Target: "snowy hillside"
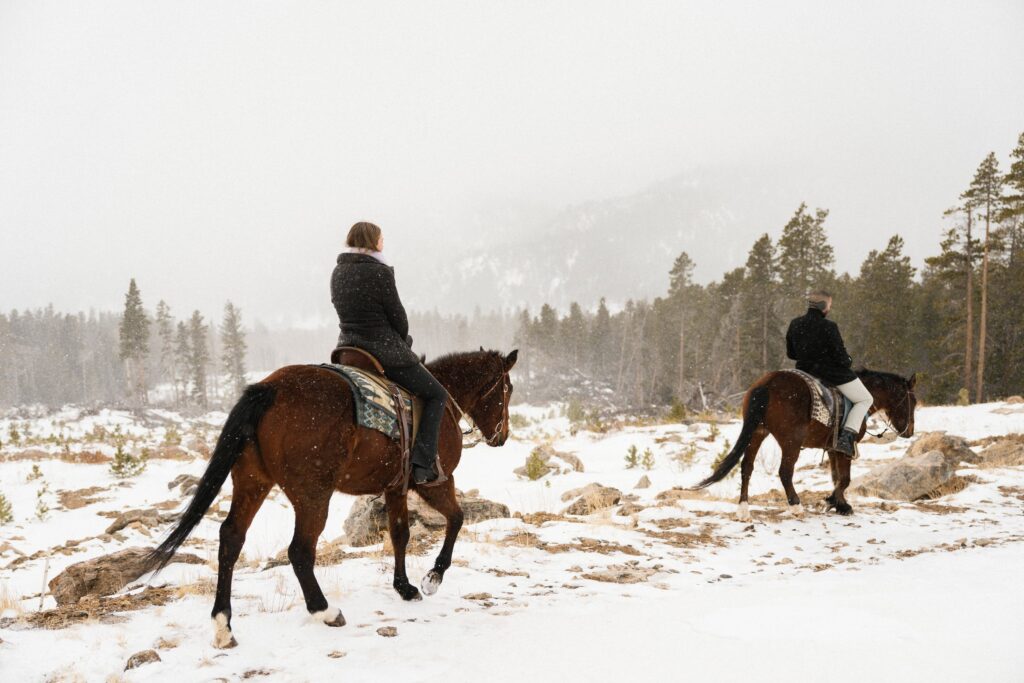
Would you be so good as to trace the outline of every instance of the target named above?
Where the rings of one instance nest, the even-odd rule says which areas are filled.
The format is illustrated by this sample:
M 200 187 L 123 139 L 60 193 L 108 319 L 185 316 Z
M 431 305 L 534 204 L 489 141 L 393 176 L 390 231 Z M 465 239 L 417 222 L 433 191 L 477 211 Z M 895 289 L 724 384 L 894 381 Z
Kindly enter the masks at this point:
M 750 245 L 764 232 L 780 229 L 803 198 L 783 188 L 779 179 L 748 169 L 727 172 L 704 169 L 679 175 L 628 196 L 571 206 L 542 218 L 520 212 L 497 213 L 478 218 L 479 233 L 489 236 L 452 262 L 438 266 L 432 262 L 426 274 L 414 268 L 408 276 L 411 282 L 429 284 L 432 297 L 436 285 L 456 296 L 449 300 L 468 312 L 476 305 L 486 310 L 502 307 L 537 306 L 542 301 L 564 310 L 573 300 L 588 308 L 604 295 L 620 304 L 631 298 L 651 298 L 664 294 L 671 265 L 680 251 L 687 251 L 697 264 L 696 276 L 699 281 L 710 280 L 743 263 Z M 414 308 L 420 304 L 414 294 L 409 300 Z M 774 224 L 764 222 L 765 216 L 773 217 Z
M 224 414 L 215 413 L 194 420 L 156 410 L 145 422 L 112 410 L 86 415 L 72 408 L 45 417 L 0 419 L 0 490 L 11 504 L 13 520 L 0 529 L 0 671 L 8 681 L 199 680 L 524 680 L 623 680 L 634 675 L 653 680 L 791 680 L 795 676 L 835 681 L 1013 679 L 1024 669 L 1019 643 L 1024 594 L 1017 573 L 1024 564 L 1024 466 L 959 465 L 966 488 L 933 500 L 904 503 L 852 496 L 853 517 L 824 513 L 816 505 L 832 488 L 818 451 L 804 451 L 795 477 L 807 514 L 795 518 L 785 507 L 778 479 L 779 448 L 769 439 L 757 461 L 752 484 L 753 524 L 735 521 L 738 475 L 698 493 L 681 490 L 708 474 L 713 459 L 738 435 L 740 422 L 606 426 L 606 433 L 576 429 L 557 405 L 518 407 L 513 438 L 502 448 L 468 450 L 455 476 L 459 488 L 508 505 L 514 516 L 465 526 L 455 549 L 455 561 L 437 595 L 406 604 L 391 589 L 391 553 L 386 543 L 354 548 L 340 536 L 354 498 L 335 495 L 316 573 L 329 599 L 349 619 L 346 627 L 334 630 L 308 619 L 292 569 L 278 561 L 292 534 L 292 509 L 280 491 L 273 491 L 251 527 L 234 579 L 234 631 L 240 646 L 224 651 L 213 648 L 209 614 L 216 571 L 218 522 L 227 510 L 230 484 L 183 551 L 200 556 L 201 564 L 172 564 L 147 589 L 145 577 L 122 590 L 116 604 L 92 599 L 62 610 L 39 588 L 71 564 L 127 548 L 154 546 L 186 499 L 176 477 L 201 474 Z M 1024 404 L 993 404 L 919 409 L 916 436 L 939 430 L 962 436 L 977 450 L 994 438 L 1024 432 Z M 583 516 L 563 513 L 578 496 L 562 495 L 595 482 L 621 491 L 620 502 Z M 441 541 L 436 531 L 414 526 L 408 572 L 415 583 L 431 567 Z M 910 441 L 865 444 L 854 468 L 854 483 L 873 467 L 902 457 Z M 532 481 L 514 474 L 536 447 L 567 455 L 554 471 Z M 119 480 L 109 469 L 119 445 L 123 453 L 149 455 L 144 472 Z M 153 648 L 162 660 L 123 672 L 131 654 Z M 107 529 L 128 510 L 145 511 L 120 529 Z M 641 457 L 637 467 L 626 467 L 631 445 Z M 395 626 L 398 637 L 381 637 L 378 628 Z

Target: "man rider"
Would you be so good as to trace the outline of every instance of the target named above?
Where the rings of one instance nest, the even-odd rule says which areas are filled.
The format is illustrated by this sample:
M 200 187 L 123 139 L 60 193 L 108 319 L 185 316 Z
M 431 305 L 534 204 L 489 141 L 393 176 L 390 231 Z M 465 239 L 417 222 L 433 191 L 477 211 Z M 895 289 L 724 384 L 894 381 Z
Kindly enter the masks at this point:
M 854 445 L 868 411 L 873 401 L 872 396 L 856 374 L 851 370 L 852 360 L 847 352 L 836 323 L 825 318 L 831 310 L 832 296 L 828 291 L 816 290 L 807 294 L 808 310 L 804 315 L 791 320 L 786 336 L 788 357 L 796 361 L 796 368 L 836 386 L 839 391 L 853 402 L 837 441 L 836 449 L 849 456 L 854 456 Z

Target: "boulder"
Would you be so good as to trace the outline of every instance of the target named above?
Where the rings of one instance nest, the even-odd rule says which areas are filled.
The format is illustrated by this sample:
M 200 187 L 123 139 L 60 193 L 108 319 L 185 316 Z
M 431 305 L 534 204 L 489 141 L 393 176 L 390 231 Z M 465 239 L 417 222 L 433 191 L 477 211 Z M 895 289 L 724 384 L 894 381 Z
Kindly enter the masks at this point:
M 528 456 L 523 466 L 515 469 L 513 474 L 523 478 L 538 479 L 550 473 L 558 474 L 561 468 L 558 460 L 576 472 L 584 472 L 583 462 L 574 454 L 556 450 L 549 444 L 542 444 L 535 447 Z M 536 460 L 532 478 L 528 470 L 531 459 Z
M 986 447 L 979 455 L 981 467 L 1007 467 L 1024 465 L 1024 440 L 1016 435 L 995 441 Z
M 353 546 L 367 546 L 381 542 L 382 536 L 388 530 L 388 519 L 383 497 L 366 495 L 357 498 L 343 526 L 348 543 Z M 456 491 L 456 495 L 464 516 L 464 523 L 471 524 L 490 519 L 511 517 L 509 508 L 504 504 Z M 446 525 L 446 520 L 442 515 L 428 505 L 417 495 L 409 495 L 408 500 L 409 521 L 410 528 L 420 524 L 429 530 L 442 530 Z
M 128 660 L 124 669 L 125 671 L 137 668 L 145 664 L 162 661 L 156 650 L 150 649 L 134 653 Z
M 940 487 L 953 477 L 956 466 L 940 451 L 934 450 L 920 455 L 908 456 L 894 462 L 881 465 L 870 471 L 865 477 L 858 479 L 852 490 L 855 494 L 892 500 L 913 501 L 922 498 Z
M 167 489 L 172 490 L 177 487 L 184 496 L 192 495 L 196 490 L 200 481 L 199 477 L 187 474 L 180 474 L 167 484 Z
M 979 457 L 970 447 L 967 441 L 963 437 L 947 434 L 943 432 L 932 432 L 923 434 L 912 443 L 906 454 L 907 457 L 915 457 L 933 451 L 939 451 L 947 460 L 954 467 L 962 461 L 972 463 L 978 462 Z
M 575 515 L 588 515 L 600 510 L 609 508 L 619 503 L 622 498 L 622 492 L 612 487 L 606 487 L 598 483 L 591 483 L 584 487 L 566 492 L 562 497 L 563 502 L 575 498 L 574 502 L 564 510 L 562 514 Z
M 1015 395 L 1007 398 L 1005 402 L 1009 404 L 1024 404 L 1024 397 L 1019 395 Z
M 166 515 L 160 514 L 156 509 L 146 509 L 144 510 L 128 510 L 119 514 L 114 521 L 106 528 L 105 533 L 110 534 L 114 533 L 131 525 L 137 523 L 144 527 L 153 527 L 166 522 L 172 521 L 176 517 L 173 515 Z
M 651 485 L 651 481 L 647 475 L 643 475 L 634 487 L 634 489 L 648 489 Z
M 76 604 L 84 596 L 104 596 L 113 594 L 152 569 L 152 565 L 149 558 L 150 548 L 134 547 L 71 565 L 51 580 L 48 586 L 58 605 Z M 182 562 L 190 564 L 205 564 L 204 560 L 193 554 L 177 553 L 170 562 Z

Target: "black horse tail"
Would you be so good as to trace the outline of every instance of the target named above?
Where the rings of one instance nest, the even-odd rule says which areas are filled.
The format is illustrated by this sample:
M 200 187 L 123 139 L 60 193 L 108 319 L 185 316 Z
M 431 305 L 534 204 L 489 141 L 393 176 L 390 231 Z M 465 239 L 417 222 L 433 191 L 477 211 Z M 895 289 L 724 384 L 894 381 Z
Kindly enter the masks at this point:
M 766 386 L 758 386 L 751 391 L 741 431 L 736 443 L 730 452 L 709 477 L 690 489 L 695 490 L 703 489 L 725 478 L 740 461 L 746 449 L 749 445 L 756 429 L 763 421 L 769 399 L 769 393 Z
M 170 562 L 178 548 L 200 522 L 208 509 L 212 504 L 246 445 L 256 439 L 256 429 L 263 416 L 273 403 L 275 396 L 275 387 L 268 384 L 258 383 L 248 386 L 228 416 L 206 470 L 189 505 L 179 518 L 176 525 L 164 541 L 149 554 L 148 558 L 158 572 Z

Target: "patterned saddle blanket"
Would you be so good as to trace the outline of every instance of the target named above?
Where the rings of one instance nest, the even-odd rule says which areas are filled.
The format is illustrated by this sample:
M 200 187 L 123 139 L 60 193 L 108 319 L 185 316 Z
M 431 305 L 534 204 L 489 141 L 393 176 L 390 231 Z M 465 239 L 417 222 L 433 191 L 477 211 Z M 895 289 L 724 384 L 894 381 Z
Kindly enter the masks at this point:
M 399 441 L 401 436 L 399 421 L 395 411 L 394 401 L 386 381 L 377 375 L 352 366 L 332 364 L 320 364 L 319 367 L 335 372 L 349 383 L 355 400 L 355 418 L 358 425 L 384 433 L 394 440 Z M 412 435 L 414 440 L 420 421 L 421 401 L 403 388 L 398 387 L 407 412 L 413 416 Z
M 852 406 L 852 402 L 832 385 L 827 385 L 817 378 L 805 372 L 794 369 L 786 369 L 785 371 L 798 375 L 807 383 L 812 398 L 811 411 L 811 419 L 827 427 L 837 427 L 842 424 L 848 411 Z

